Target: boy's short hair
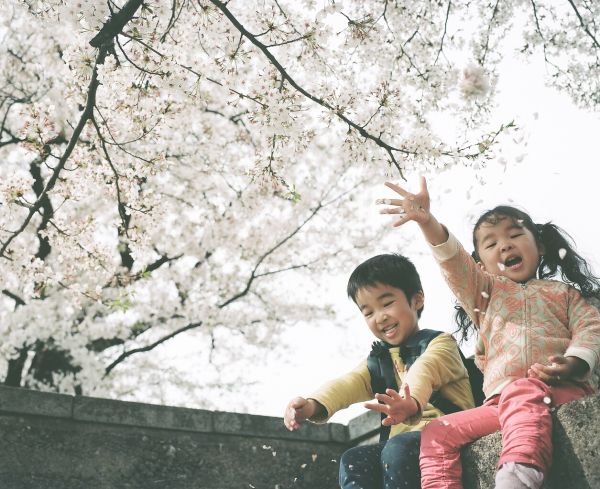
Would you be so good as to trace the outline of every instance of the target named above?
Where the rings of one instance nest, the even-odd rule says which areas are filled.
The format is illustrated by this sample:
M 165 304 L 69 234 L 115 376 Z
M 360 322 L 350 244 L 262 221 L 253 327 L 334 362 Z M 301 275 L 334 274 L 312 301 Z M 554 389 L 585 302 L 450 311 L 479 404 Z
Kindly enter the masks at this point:
M 394 253 L 377 255 L 368 259 L 356 267 L 350 276 L 347 287 L 347 294 L 356 304 L 356 297 L 359 290 L 380 284 L 390 286 L 402 290 L 409 302 L 416 293 L 423 291 L 419 275 L 414 265 L 409 259 L 402 255 Z M 422 314 L 423 306 L 418 311 L 418 318 Z

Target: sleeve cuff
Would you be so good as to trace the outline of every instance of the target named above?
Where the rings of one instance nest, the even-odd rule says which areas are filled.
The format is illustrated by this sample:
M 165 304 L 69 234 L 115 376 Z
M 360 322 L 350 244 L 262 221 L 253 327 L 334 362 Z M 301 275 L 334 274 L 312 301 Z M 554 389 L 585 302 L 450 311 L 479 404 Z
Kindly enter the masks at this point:
M 596 366 L 596 355 L 594 351 L 587 348 L 579 347 L 568 347 L 565 353 L 565 356 L 573 356 L 579 358 L 584 361 L 589 365 L 589 372 L 580 378 L 574 380 L 586 380 L 591 374 L 594 370 Z
M 438 262 L 442 262 L 447 260 L 451 258 L 457 254 L 459 249 L 459 242 L 453 234 L 448 231 L 448 240 L 444 243 L 437 245 L 429 245 L 432 251 L 433 255 Z
M 417 405 L 417 412 L 412 416 L 411 417 L 404 420 L 403 423 L 404 424 L 411 426 L 417 425 L 421 421 L 423 413 L 423 410 L 419 401 L 415 398 L 411 396 L 415 401 Z

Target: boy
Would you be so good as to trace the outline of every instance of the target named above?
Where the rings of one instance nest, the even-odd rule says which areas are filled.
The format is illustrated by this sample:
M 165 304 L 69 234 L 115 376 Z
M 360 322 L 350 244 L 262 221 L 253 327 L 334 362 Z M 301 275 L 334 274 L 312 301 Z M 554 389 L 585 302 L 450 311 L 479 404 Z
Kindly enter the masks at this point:
M 375 344 L 371 357 L 384 354 L 391 358 L 396 385 L 401 386 L 402 395 L 390 388 L 375 395 L 372 384 L 376 379 L 370 373 L 369 360 L 365 360 L 349 373 L 325 384 L 308 398 L 296 397 L 289 402 L 284 415 L 284 424 L 290 430 L 297 430 L 304 419 L 316 422 L 325 422 L 336 412 L 354 403 L 374 399 L 384 401 L 390 397 L 396 400 L 391 407 L 386 404 L 368 403 L 364 406 L 382 413 L 384 431 L 391 425 L 389 441 L 383 439 L 377 444 L 351 448 L 342 455 L 340 462 L 339 480 L 341 488 L 383 489 L 389 487 L 420 488 L 419 457 L 420 431 L 428 422 L 444 413 L 429 402 L 435 389 L 444 402 L 439 406 L 452 406 L 455 410 L 472 408 L 474 403 L 468 376 L 456 343 L 452 336 L 446 333 L 438 334 L 428 330 L 419 330 L 418 321 L 424 306 L 424 295 L 419 276 L 414 266 L 406 257 L 396 254 L 385 254 L 373 257 L 359 265 L 350 276 L 347 288 L 348 296 L 356 303 L 372 333 L 381 341 Z M 431 337 L 421 353 L 414 354 L 416 346 L 422 345 L 424 336 Z

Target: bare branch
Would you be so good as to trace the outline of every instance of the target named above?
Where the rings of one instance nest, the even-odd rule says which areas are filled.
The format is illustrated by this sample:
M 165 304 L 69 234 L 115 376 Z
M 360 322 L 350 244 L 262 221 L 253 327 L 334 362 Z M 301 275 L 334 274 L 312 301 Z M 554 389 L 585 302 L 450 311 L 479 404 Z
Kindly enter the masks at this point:
M 124 352 L 108 366 L 105 368 L 104 378 L 119 364 L 132 355 L 152 350 L 161 344 L 184 332 L 202 326 L 202 321 L 194 323 L 191 323 L 183 327 L 178 329 L 154 342 L 144 347 L 137 348 L 130 350 Z

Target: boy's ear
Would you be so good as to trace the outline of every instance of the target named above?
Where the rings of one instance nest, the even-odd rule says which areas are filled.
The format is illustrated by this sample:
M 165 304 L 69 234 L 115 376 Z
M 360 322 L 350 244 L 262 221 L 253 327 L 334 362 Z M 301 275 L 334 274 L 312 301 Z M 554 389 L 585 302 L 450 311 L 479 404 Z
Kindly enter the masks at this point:
M 485 267 L 483 263 L 479 261 L 478 263 L 477 261 L 477 265 L 479 266 L 482 271 L 485 271 Z
M 418 310 L 422 308 L 424 305 L 424 295 L 423 291 L 417 291 L 413 296 L 411 301 L 413 306 Z

